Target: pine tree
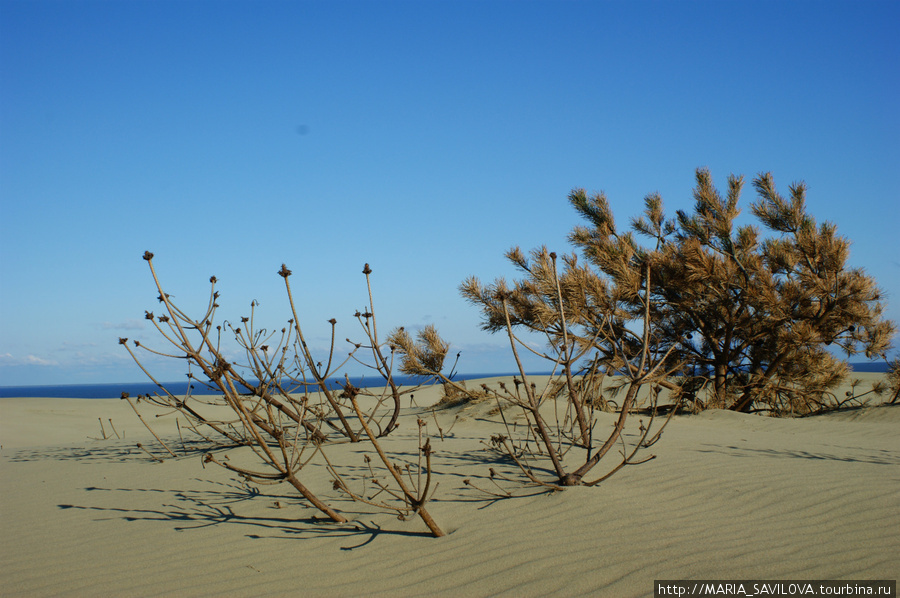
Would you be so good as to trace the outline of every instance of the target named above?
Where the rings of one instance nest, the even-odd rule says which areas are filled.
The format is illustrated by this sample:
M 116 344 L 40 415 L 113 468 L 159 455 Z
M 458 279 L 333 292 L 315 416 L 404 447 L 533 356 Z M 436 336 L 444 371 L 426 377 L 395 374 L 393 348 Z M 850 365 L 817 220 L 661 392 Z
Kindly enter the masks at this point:
M 499 330 L 505 321 L 496 296 L 506 293 L 512 324 L 538 331 L 553 331 L 553 343 L 568 339 L 584 353 L 584 348 L 595 350 L 592 364 L 622 371 L 628 351 L 609 341 L 629 338 L 628 329 L 643 317 L 644 293 L 650 292 L 649 332 L 657 355 L 673 349 L 684 366 L 665 385 L 693 400 L 696 405 L 746 411 L 759 409 L 781 414 L 808 413 L 837 402 L 833 392 L 848 373 L 848 365 L 831 351 L 838 347 L 846 356 L 863 353 L 868 357 L 885 356 L 896 329 L 894 323 L 883 318 L 882 295 L 873 279 L 861 269 L 848 267 L 850 242 L 830 223 L 817 224 L 806 208 L 806 186 L 800 183 L 791 186 L 788 199 L 778 194 L 771 173 L 759 174 L 752 183 L 759 197 L 750 210 L 771 236 L 762 239 L 757 225 L 736 226 L 744 177 L 730 176 L 724 198 L 715 187 L 708 169 L 697 171 L 693 213 L 678 211 L 673 219 L 666 219 L 660 195 L 646 196 L 644 214 L 630 222 L 630 232 L 618 232 L 606 195 L 574 190 L 568 199 L 588 225 L 575 227 L 569 238 L 588 262 L 581 265 L 575 255 L 564 257 L 565 268 L 559 277 L 562 296 L 569 310 L 563 323 L 555 314 L 556 290 L 545 248 L 533 253 L 529 262 L 517 247 L 506 255 L 525 276 L 511 285 L 501 279 L 486 288 L 472 278 L 461 286 L 464 297 L 483 308 L 485 330 Z M 637 236 L 650 240 L 646 247 L 637 242 Z

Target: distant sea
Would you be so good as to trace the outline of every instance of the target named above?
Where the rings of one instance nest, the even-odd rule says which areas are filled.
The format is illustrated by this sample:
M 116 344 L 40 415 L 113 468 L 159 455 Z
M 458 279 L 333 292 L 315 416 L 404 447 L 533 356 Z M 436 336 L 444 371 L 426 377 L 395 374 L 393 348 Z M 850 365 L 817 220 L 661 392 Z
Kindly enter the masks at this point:
M 0 386 L 0 398 L 25 397 L 75 398 L 102 399 L 120 398 L 124 391 L 133 397 L 145 394 L 151 394 L 159 390 L 158 386 L 150 381 L 142 383 L 123 383 L 58 385 Z M 887 364 L 882 363 L 850 363 L 854 372 L 882 373 L 887 371 Z M 350 377 L 351 382 L 357 387 L 380 386 L 384 383 L 382 379 L 371 377 Z M 479 373 L 453 376 L 455 380 L 468 380 L 502 376 L 509 377 L 516 375 L 511 373 Z M 189 381 L 164 383 L 165 387 L 174 395 L 183 395 L 187 393 Z M 408 376 L 396 376 L 395 381 L 402 386 L 422 383 L 422 379 Z M 195 384 L 194 394 L 213 394 L 212 392 Z M 329 382 L 332 388 L 338 388 L 339 380 L 335 379 Z M 549 374 L 551 372 L 537 372 L 533 375 Z
M 99 399 L 121 398 L 122 393 L 126 392 L 133 397 L 159 391 L 159 387 L 150 381 L 141 383 L 123 383 L 58 385 L 0 386 L 0 398 L 25 397 L 76 398 Z M 349 381 L 357 387 L 382 386 L 384 383 L 383 379 L 371 377 L 351 377 Z M 184 395 L 188 392 L 189 381 L 163 383 L 167 390 L 175 395 Z M 454 376 L 454 380 L 478 379 L 499 376 L 511 376 L 514 374 L 481 373 L 475 374 Z M 394 376 L 395 382 L 400 385 L 411 385 L 423 383 L 422 379 L 409 376 Z M 194 382 L 194 394 L 201 395 L 215 393 Z M 344 379 L 334 379 L 329 381 L 331 388 L 337 388 Z

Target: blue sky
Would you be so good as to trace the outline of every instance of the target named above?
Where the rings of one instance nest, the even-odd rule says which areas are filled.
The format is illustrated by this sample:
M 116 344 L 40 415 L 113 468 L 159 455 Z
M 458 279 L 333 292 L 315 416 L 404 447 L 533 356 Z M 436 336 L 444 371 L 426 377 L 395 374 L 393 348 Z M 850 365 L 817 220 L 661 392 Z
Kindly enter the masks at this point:
M 143 321 L 144 309 L 158 310 L 155 288 L 141 254 L 150 249 L 167 291 L 190 313 L 205 308 L 210 274 L 218 276 L 222 317 L 237 321 L 257 299 L 260 322 L 279 329 L 290 316 L 278 267 L 287 263 L 310 345 L 327 346 L 327 319 L 338 318 L 339 338 L 361 339 L 352 313 L 367 304 L 362 264 L 371 263 L 379 330 L 435 324 L 461 355 L 460 369 L 473 373 L 513 370 L 503 338 L 479 331 L 479 312 L 460 298 L 456 287 L 469 274 L 488 280 L 512 273 L 502 254 L 513 245 L 571 251 L 566 235 L 579 221 L 565 199 L 574 186 L 607 193 L 621 224 L 640 211 L 644 195 L 658 190 L 669 212 L 690 208 L 694 169 L 705 166 L 723 187 L 728 174 L 772 171 L 782 191 L 795 181 L 807 181 L 809 211 L 854 241 L 850 263 L 867 268 L 887 294 L 889 317 L 900 322 L 900 260 L 898 256 L 900 147 L 900 2 L 855 0 L 844 2 L 534 2 L 488 1 L 369 2 L 0 0 L 0 385 L 123 382 L 145 379 L 116 341 L 121 335 L 153 344 L 157 336 Z M 180 365 L 150 361 L 163 379 L 182 379 Z M 744 196 L 745 213 L 755 195 L 748 184 Z

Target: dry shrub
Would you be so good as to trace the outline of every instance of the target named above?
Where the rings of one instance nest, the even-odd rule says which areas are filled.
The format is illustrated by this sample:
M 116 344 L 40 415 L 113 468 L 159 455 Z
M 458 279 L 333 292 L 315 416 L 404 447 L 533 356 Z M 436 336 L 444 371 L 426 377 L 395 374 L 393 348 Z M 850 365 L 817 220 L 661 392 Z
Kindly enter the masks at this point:
M 647 461 L 636 455 L 656 442 L 669 418 L 657 426 L 658 385 L 681 365 L 673 362 L 671 350 L 660 353 L 654 347 L 655 331 L 649 318 L 649 307 L 645 302 L 644 325 L 641 334 L 614 324 L 614 313 L 603 314 L 589 325 L 573 317 L 579 306 L 567 303 L 562 291 L 563 282 L 571 284 L 574 259 L 567 261 L 568 269 L 561 278 L 557 272 L 557 255 L 543 249 L 532 252 L 533 262 L 526 259 L 517 248 L 507 255 L 527 276 L 512 287 L 501 279 L 486 287 L 473 278 L 462 285 L 463 296 L 483 309 L 487 329 L 505 329 L 519 372 L 510 385 L 499 381 L 497 389 L 483 385 L 479 395 L 430 368 L 424 356 L 437 347 L 429 334 L 413 339 L 405 330 L 397 330 L 389 339 L 402 357 L 400 370 L 410 375 L 435 376 L 472 401 L 490 399 L 517 409 L 526 423 L 521 427 L 507 420 L 501 407 L 497 412 L 503 417 L 504 431 L 491 436 L 491 445 L 513 461 L 527 483 L 550 489 L 599 483 L 626 465 Z M 551 351 L 537 354 L 548 362 L 553 371 L 550 382 L 539 389 L 522 366 L 520 350 L 535 351 L 516 334 L 516 325 L 526 322 L 525 313 L 532 323 L 531 329 L 544 334 Z M 609 373 L 619 374 L 624 385 L 624 397 L 613 429 L 597 438 L 598 414 L 610 408 L 610 401 L 604 397 L 603 383 Z M 625 428 L 629 416 L 639 409 L 647 410 L 648 422 L 641 420 L 634 441 L 626 441 Z M 604 474 L 592 480 L 585 477 L 619 444 L 618 456 Z M 604 367 L 592 354 L 602 342 L 612 346 L 617 357 Z M 635 292 L 641 293 L 650 284 L 652 267 L 647 261 Z M 644 386 L 652 388 L 644 405 L 639 401 L 639 394 Z M 538 474 L 545 461 L 553 475 L 549 479 Z
M 366 340 L 352 344 L 348 355 L 340 361 L 335 352 L 336 320 L 330 320 L 332 331 L 331 350 L 322 360 L 313 355 L 304 337 L 289 280 L 292 272 L 283 265 L 278 273 L 284 280 L 293 318 L 279 332 L 255 328 L 255 301 L 249 314 L 237 323 L 216 324 L 219 296 L 212 276 L 208 309 L 199 319 L 182 312 L 162 287 L 153 264 L 153 254 L 147 251 L 143 257 L 148 263 L 164 308 L 162 316 L 146 315 L 168 347 L 163 351 L 120 339 L 136 362 L 160 389 L 135 401 L 123 394 L 151 432 L 138 407 L 140 403 L 162 408 L 167 415 L 178 414 L 187 421 L 187 428 L 205 442 L 205 462 L 217 464 L 256 484 L 289 483 L 312 505 L 338 524 L 346 522 L 346 517 L 325 502 L 302 481 L 304 468 L 319 457 L 326 461 L 335 487 L 358 501 L 404 516 L 419 515 L 434 536 L 445 535 L 425 507 L 433 492 L 430 439 L 419 437 L 420 458 L 408 480 L 400 473 L 403 468 L 384 450 L 381 440 L 397 428 L 401 398 L 416 389 L 401 389 L 392 375 L 392 351 L 379 340 L 372 298 L 369 264 L 364 269 L 369 293 L 369 308 L 356 316 Z M 372 456 L 366 458 L 386 470 L 385 482 L 370 468 L 373 484 L 383 496 L 380 500 L 352 490 L 339 464 L 329 461 L 326 453 L 333 436 L 352 442 L 366 443 Z M 193 384 L 184 398 L 171 394 L 142 364 L 138 351 L 184 361 Z M 385 380 L 381 392 L 355 388 L 347 377 L 338 388 L 333 382 L 334 375 L 351 359 L 365 363 Z M 223 446 L 245 446 L 255 456 L 258 467 L 239 465 L 232 461 L 218 458 L 214 449 Z M 227 358 L 226 335 L 243 351 L 242 364 Z M 429 363 L 440 370 L 446 350 L 441 355 L 431 354 Z M 154 431 L 154 435 L 170 457 L 177 455 Z M 193 392 L 197 389 L 215 395 L 200 398 Z

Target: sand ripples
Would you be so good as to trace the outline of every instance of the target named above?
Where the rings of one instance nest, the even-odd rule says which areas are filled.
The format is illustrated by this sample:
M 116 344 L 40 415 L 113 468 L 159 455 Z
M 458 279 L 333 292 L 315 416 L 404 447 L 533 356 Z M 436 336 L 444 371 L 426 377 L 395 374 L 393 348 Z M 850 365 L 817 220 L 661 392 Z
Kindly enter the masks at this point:
M 100 452 L 79 448 L 32 447 L 2 452 L 3 566 L 2 595 L 39 596 L 61 594 L 280 596 L 288 593 L 323 596 L 579 596 L 598 592 L 619 596 L 647 596 L 655 579 L 710 578 L 898 578 L 896 555 L 900 549 L 900 443 L 897 439 L 897 409 L 881 408 L 864 413 L 789 421 L 726 413 L 676 418 L 654 450 L 660 458 L 643 465 L 627 468 L 600 486 L 491 502 L 461 484 L 465 476 L 483 477 L 492 457 L 477 441 L 487 430 L 484 420 L 461 421 L 448 441 L 435 441 L 437 468 L 447 473 L 431 512 L 451 533 L 439 541 L 426 536 L 421 521 L 404 521 L 342 503 L 357 518 L 356 526 L 337 526 L 320 520 L 282 487 L 265 487 L 258 493 L 234 481 L 221 469 L 200 469 L 198 458 L 159 463 L 137 460 L 124 443 L 108 442 Z

